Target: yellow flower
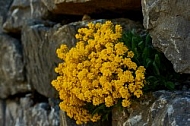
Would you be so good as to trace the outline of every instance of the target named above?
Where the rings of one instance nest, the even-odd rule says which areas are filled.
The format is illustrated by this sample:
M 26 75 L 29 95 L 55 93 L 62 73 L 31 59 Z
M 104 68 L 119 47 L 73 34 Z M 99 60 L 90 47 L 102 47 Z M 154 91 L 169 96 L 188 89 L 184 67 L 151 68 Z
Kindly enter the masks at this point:
M 119 90 L 119 92 L 121 96 L 121 97 L 126 99 L 130 98 L 130 94 L 127 88 L 125 87 L 121 87 Z
M 121 94 L 120 96 L 119 92 L 115 91 L 113 91 L 112 94 L 113 99 L 116 99 L 121 98 Z
M 134 53 L 131 51 L 129 51 L 127 55 L 127 57 L 132 58 L 134 57 Z
M 116 55 L 124 55 L 128 50 L 128 48 L 121 42 L 119 43 L 118 43 L 115 45 Z
M 95 113 L 91 119 L 92 122 L 95 122 L 101 118 L 101 116 L 96 113 L 96 115 Z
M 111 21 L 107 21 L 104 23 L 89 23 L 86 28 L 80 28 L 75 36 L 78 41 L 75 47 L 73 47 L 69 50 L 66 45 L 62 44 L 56 51 L 57 55 L 63 62 L 58 64 L 58 67 L 55 68 L 55 72 L 59 74 L 57 78 L 51 82 L 51 83 L 59 93 L 59 96 L 62 101 L 60 103 L 60 109 L 66 112 L 69 117 L 75 119 L 77 124 L 82 124 L 91 121 L 95 122 L 100 119 L 101 115 L 100 113 L 97 113 L 92 116 L 85 106 L 89 103 L 95 106 L 102 104 L 106 104 L 106 107 L 110 107 L 121 100 L 122 100 L 122 107 L 130 107 L 130 102 L 131 96 L 135 96 L 138 98 L 143 94 L 142 89 L 144 85 L 145 73 L 145 69 L 143 66 L 139 66 L 134 62 L 130 59 L 134 56 L 134 53 L 127 48 L 124 43 L 119 41 L 122 35 L 122 27 L 119 25 L 114 25 Z
M 125 107 L 129 107 L 131 103 L 130 102 L 128 99 L 124 99 L 123 101 L 122 99 L 122 106 Z
M 98 88 L 99 86 L 99 81 L 98 80 L 94 80 L 92 81 L 92 85 L 94 88 Z
M 110 96 L 109 96 L 105 98 L 105 103 L 106 107 L 110 107 L 113 106 L 114 102 L 112 97 Z
M 119 25 L 115 25 L 115 32 L 120 34 L 121 32 L 122 34 L 122 27 Z
M 118 80 L 115 80 L 113 81 L 114 85 L 113 85 L 115 88 L 117 92 L 118 90 L 119 92 L 120 88 L 124 87 L 124 83 L 122 81 Z
M 98 97 L 93 97 L 92 102 L 94 106 L 95 104 L 95 106 L 100 104 L 104 102 L 104 100 L 102 98 Z
M 138 98 L 143 94 L 142 91 L 143 90 L 136 90 L 134 93 L 134 95 Z
M 136 75 L 135 79 L 137 80 L 135 81 L 141 81 L 145 79 L 144 72 L 145 74 L 145 68 L 142 66 L 138 67 L 138 68 L 135 73 Z
M 128 86 L 129 90 L 131 93 L 135 92 L 136 88 L 136 84 L 135 86 L 134 83 L 130 83 Z
M 84 96 L 87 102 L 91 102 L 92 97 L 92 93 L 88 90 L 84 93 Z

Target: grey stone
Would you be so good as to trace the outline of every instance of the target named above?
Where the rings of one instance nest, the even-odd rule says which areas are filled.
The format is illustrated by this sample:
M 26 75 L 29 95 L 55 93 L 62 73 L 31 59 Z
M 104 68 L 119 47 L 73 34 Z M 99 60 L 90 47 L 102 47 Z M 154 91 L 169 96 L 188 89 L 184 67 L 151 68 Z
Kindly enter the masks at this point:
M 0 125 L 3 126 L 58 126 L 60 125 L 59 116 L 59 110 L 56 110 L 54 107 L 56 106 L 50 106 L 48 103 L 44 102 L 34 104 L 34 103 L 33 99 L 29 96 L 24 96 L 26 97 L 18 97 L 14 99 L 10 100 L 0 100 L 0 115 L 2 114 L 4 116 L 0 116 L 0 118 Z M 58 106 L 58 105 L 59 104 L 55 105 Z
M 190 63 L 189 65 L 190 59 L 190 48 L 189 44 L 190 38 L 190 11 L 189 7 L 190 5 L 190 1 L 186 0 L 143 0 L 142 3 L 142 7 L 144 19 L 143 23 L 145 28 L 148 29 L 149 32 L 153 40 L 153 45 L 164 53 L 165 55 L 172 63 L 175 71 L 181 73 L 190 73 Z
M 115 1 L 105 0 L 42 0 L 43 2 L 51 12 L 58 14 L 63 14 L 80 15 L 96 13 L 100 13 L 106 11 L 112 12 L 116 12 L 120 13 L 124 11 L 141 11 L 141 5 L 140 0 L 120 0 L 119 2 Z
M 123 123 L 126 122 L 127 118 L 128 120 L 129 114 L 127 110 L 127 109 L 113 108 L 112 113 L 112 125 L 115 126 L 123 126 Z
M 0 34 L 3 30 L 3 27 L 2 29 L 3 24 L 6 19 L 8 11 L 9 8 L 11 3 L 13 0 L 1 0 L 0 3 L 0 11 L 1 9 L 0 14 Z
M 58 48 L 60 42 L 57 43 L 53 41 L 51 41 L 51 39 L 54 33 L 57 29 L 55 26 L 55 28 L 49 27 L 51 26 L 46 26 L 42 23 L 36 21 L 32 22 L 29 22 L 28 25 L 23 26 L 21 39 L 22 37 L 23 52 L 24 60 L 26 71 L 26 75 L 28 83 L 31 84 L 34 89 L 41 94 L 47 97 L 57 97 L 57 93 L 53 87 L 52 88 L 51 82 L 55 77 L 56 75 L 54 71 L 54 69 L 56 66 L 56 62 L 58 62 L 58 60 L 55 53 L 56 48 Z M 64 36 L 59 36 L 62 37 Z
M 4 116 L 5 110 L 5 100 L 0 100 L 0 125 L 4 126 L 4 124 L 5 122 L 4 123 L 5 118 L 5 114 Z
M 24 65 L 22 59 L 23 58 L 21 52 L 21 45 L 19 41 L 5 34 L 0 34 L 0 74 L 0 98 L 5 98 L 9 96 L 9 95 L 13 95 L 19 93 L 23 93 L 31 90 L 31 86 L 26 83 L 24 75 Z
M 112 125 L 117 126 L 189 126 L 190 124 L 190 92 L 188 91 L 182 92 L 184 91 L 177 91 L 173 92 L 165 91 L 158 91 L 153 93 L 153 96 L 151 96 L 147 98 L 140 102 L 132 103 L 131 107 L 129 109 L 125 109 L 120 112 L 120 114 L 118 114 L 118 110 L 116 110 L 112 113 L 114 118 L 118 121 L 112 123 Z M 125 118 L 125 120 L 118 120 L 121 118 Z
M 22 26 L 29 20 L 32 19 L 44 19 L 48 17 L 49 13 L 47 9 L 41 1 L 42 0 L 14 0 L 9 11 L 7 20 L 5 22 L 3 25 L 4 30 L 6 30 L 8 32 L 13 32 L 15 33 L 21 31 Z

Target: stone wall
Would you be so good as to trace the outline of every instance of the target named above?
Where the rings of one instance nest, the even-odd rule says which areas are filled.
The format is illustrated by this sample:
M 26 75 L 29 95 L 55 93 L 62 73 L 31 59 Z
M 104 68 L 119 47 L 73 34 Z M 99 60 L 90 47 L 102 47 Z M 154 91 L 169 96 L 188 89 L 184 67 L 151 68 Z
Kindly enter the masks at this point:
M 59 102 L 58 94 L 50 83 L 56 76 L 54 69 L 60 61 L 55 54 L 56 49 L 63 43 L 67 44 L 70 47 L 75 46 L 76 41 L 74 36 L 77 32 L 77 29 L 84 26 L 90 21 L 101 22 L 105 21 L 106 18 L 117 24 L 121 24 L 125 30 L 129 30 L 133 28 L 143 30 L 142 20 L 142 11 L 144 15 L 144 27 L 150 30 L 153 40 L 155 46 L 166 40 L 170 41 L 172 39 L 165 37 L 164 39 L 156 37 L 155 33 L 159 32 L 155 27 L 160 24 L 155 22 L 155 18 L 149 14 L 157 14 L 148 9 L 151 2 L 147 0 L 121 0 L 121 2 L 105 0 L 5 0 L 0 0 L 0 71 L 0 125 L 3 126 L 72 126 L 76 125 L 74 121 L 66 116 L 64 112 L 60 111 L 58 106 Z M 172 62 L 177 71 L 184 73 L 189 73 L 188 69 L 188 54 L 184 52 L 189 50 L 187 45 L 184 51 L 183 46 L 179 44 L 173 47 L 175 50 L 179 46 L 180 55 L 170 54 L 174 58 L 170 58 L 169 52 L 168 52 L 159 46 L 161 49 Z M 147 122 L 133 123 L 129 121 L 137 116 L 133 113 L 128 118 L 128 120 L 113 122 L 116 118 L 115 116 L 112 120 L 112 126 L 119 126 L 126 122 L 133 126 L 139 125 Z M 179 18 L 179 21 L 185 21 L 186 24 L 180 23 L 184 25 L 183 27 L 188 27 L 190 24 L 188 23 L 189 19 L 188 16 L 177 14 L 185 18 Z M 100 126 L 111 125 L 111 120 L 105 124 L 100 123 L 86 124 L 89 126 Z M 186 28 L 181 29 L 187 33 L 183 42 L 188 43 L 188 29 Z M 181 66 L 176 59 L 180 59 L 185 65 Z M 162 0 L 157 0 L 158 5 L 162 6 Z M 171 42 L 177 42 L 178 38 L 174 37 Z M 186 120 L 183 121 L 189 121 L 189 116 L 184 115 Z M 150 22 L 155 25 L 154 27 L 150 27 Z M 189 98 L 187 101 L 183 101 L 189 105 Z M 189 97 L 189 94 L 187 95 L 183 96 L 183 98 Z M 141 10 L 141 3 L 142 2 L 143 11 Z M 179 33 L 171 29 L 169 30 L 174 32 Z M 182 38 L 184 38 L 183 34 L 180 34 Z M 83 17 L 87 14 L 88 18 Z M 180 124 L 189 124 L 188 122 Z M 174 29 L 178 30 L 179 26 Z M 156 20 L 159 18 L 158 15 Z M 129 20 L 134 19 L 135 21 Z M 188 111 L 189 107 L 186 108 Z
M 190 1 L 186 0 L 142 0 L 142 4 L 144 19 L 144 27 L 149 30 L 149 32 L 151 35 L 153 39 L 153 43 L 155 47 L 159 48 L 172 63 L 174 68 L 176 72 L 183 73 L 190 73 L 190 65 L 189 63 L 190 59 L 190 55 L 189 53 L 190 49 L 189 45 L 190 37 L 190 8 L 189 10 Z

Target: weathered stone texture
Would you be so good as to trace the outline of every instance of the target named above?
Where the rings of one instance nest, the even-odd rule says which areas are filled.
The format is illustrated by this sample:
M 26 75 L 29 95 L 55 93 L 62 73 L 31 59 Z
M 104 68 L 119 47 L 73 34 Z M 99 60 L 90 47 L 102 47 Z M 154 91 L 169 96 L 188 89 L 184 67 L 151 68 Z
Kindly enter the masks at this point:
M 58 104 L 54 106 L 50 106 L 50 104 L 46 102 L 43 102 L 35 104 L 34 103 L 33 99 L 31 99 L 30 95 L 27 96 L 15 99 L 9 100 L 0 100 L 0 125 L 3 126 L 60 126 Z
M 139 11 L 141 10 L 141 5 L 140 0 L 120 0 L 119 2 L 115 0 L 109 1 L 111 0 L 42 0 L 49 10 L 54 13 L 61 14 L 66 14 L 81 15 L 86 14 L 99 13 L 105 11 L 111 11 L 118 12 L 130 10 Z M 50 3 L 52 4 L 49 4 Z
M 9 8 L 11 3 L 13 0 L 1 0 L 0 3 L 0 32 L 4 31 L 3 30 L 2 25 L 3 27 L 3 24 L 6 19 L 8 11 Z
M 114 111 L 113 114 L 114 119 L 112 121 L 112 125 L 117 126 L 189 126 L 190 124 L 190 92 L 188 91 L 177 91 L 173 92 L 163 91 L 158 91 L 153 93 L 153 97 L 151 97 L 141 102 L 131 104 L 133 105 L 128 110 L 124 110 L 119 113 L 121 114 L 118 114 L 119 110 Z M 125 120 L 119 120 L 120 118 L 124 118 L 125 116 Z M 116 120 L 118 121 L 113 121 Z
M 13 95 L 17 93 L 26 92 L 30 90 L 31 89 L 30 85 L 26 84 L 24 74 L 24 65 L 22 59 L 23 58 L 21 52 L 21 46 L 18 40 L 15 39 L 9 36 L 4 34 L 0 34 L 0 74 L 0 98 L 5 98 L 9 96 L 9 95 Z
M 190 63 L 189 65 L 190 59 L 190 27 L 190 1 L 188 0 L 142 0 L 142 4 L 144 19 L 144 27 L 149 31 L 151 36 L 153 40 L 153 45 L 161 50 L 170 61 L 171 61 L 176 72 L 183 73 L 190 73 Z
M 51 85 L 51 81 L 55 76 L 54 67 L 55 69 L 57 58 L 55 52 L 56 48 L 60 45 L 57 43 L 53 43 L 55 42 L 50 40 L 50 39 L 53 34 L 56 30 L 57 28 L 54 29 L 49 27 L 43 26 L 45 25 L 39 22 L 38 21 L 36 25 L 35 22 L 30 22 L 29 24 L 24 26 L 22 30 L 22 37 L 21 35 L 23 48 L 24 61 L 26 69 L 26 75 L 28 83 L 32 85 L 32 87 L 36 90 L 41 94 L 47 97 L 55 97 L 57 96 L 57 92 L 55 90 Z
M 34 19 L 40 19 L 47 18 L 49 14 L 49 13 L 47 9 L 41 1 L 42 0 L 14 0 L 11 6 L 8 14 L 8 18 L 7 19 L 3 25 L 3 27 L 6 31 L 11 32 L 17 32 L 21 31 L 22 26 L 29 20 Z

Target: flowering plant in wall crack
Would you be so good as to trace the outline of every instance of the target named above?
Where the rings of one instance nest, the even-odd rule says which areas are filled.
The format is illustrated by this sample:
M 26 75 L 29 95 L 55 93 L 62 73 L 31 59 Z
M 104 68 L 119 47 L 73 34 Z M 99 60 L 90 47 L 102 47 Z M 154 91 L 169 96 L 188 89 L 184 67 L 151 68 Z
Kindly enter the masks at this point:
M 140 66 L 141 65 L 145 67 L 146 69 L 146 74 L 145 76 L 146 80 L 146 84 L 143 88 L 143 91 L 146 92 L 161 90 L 174 90 L 175 88 L 176 83 L 178 83 L 178 81 L 181 81 L 186 78 L 182 78 L 180 74 L 175 72 L 173 68 L 173 66 L 169 60 L 165 57 L 163 53 L 154 48 L 152 44 L 152 40 L 149 34 L 147 33 L 143 35 L 139 35 L 135 30 L 130 30 L 132 31 L 123 32 L 123 34 L 120 40 L 121 41 L 125 42 L 124 43 L 129 49 L 130 50 L 134 52 L 134 57 L 131 59 L 136 63 Z
M 63 62 L 59 63 L 55 70 L 58 75 L 56 79 L 52 81 L 52 84 L 58 92 L 61 100 L 60 105 L 61 110 L 65 111 L 70 118 L 74 118 L 77 124 L 87 123 L 88 121 L 97 122 L 108 109 L 120 103 L 124 107 L 129 107 L 133 97 L 139 98 L 143 94 L 142 89 L 144 87 L 145 77 L 145 70 L 144 66 L 139 66 L 134 62 L 132 60 L 134 54 L 120 39 L 122 36 L 122 27 L 119 25 L 113 25 L 111 21 L 107 21 L 104 23 L 89 23 L 87 27 L 79 29 L 76 35 L 77 42 L 75 47 L 68 49 L 66 45 L 62 44 L 57 50 L 57 55 Z

